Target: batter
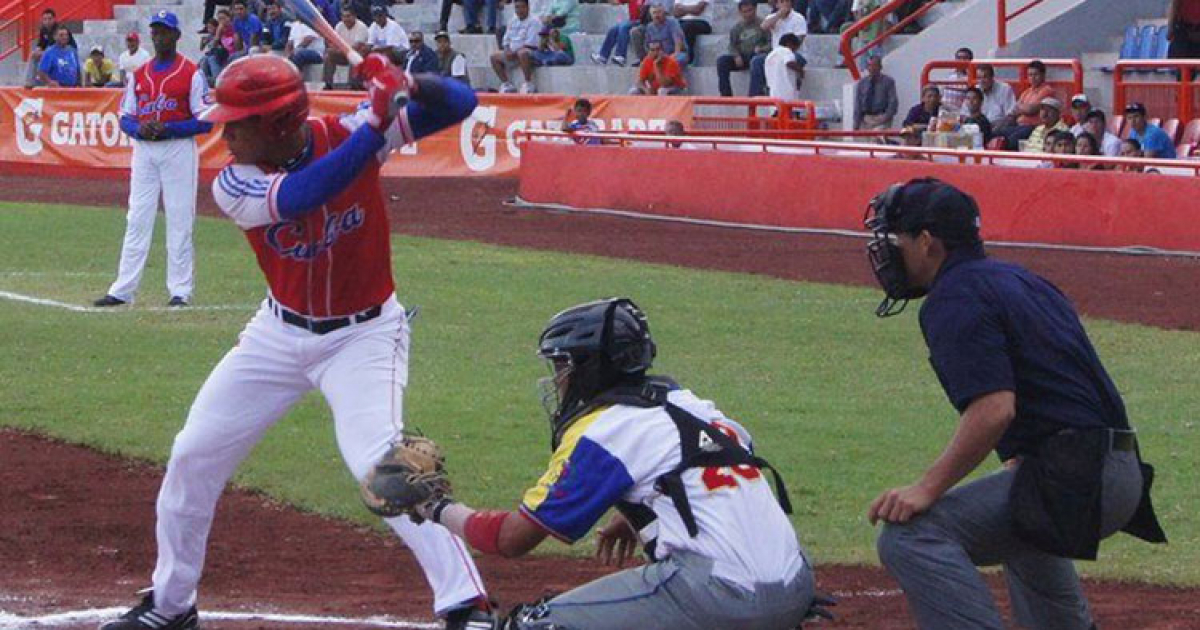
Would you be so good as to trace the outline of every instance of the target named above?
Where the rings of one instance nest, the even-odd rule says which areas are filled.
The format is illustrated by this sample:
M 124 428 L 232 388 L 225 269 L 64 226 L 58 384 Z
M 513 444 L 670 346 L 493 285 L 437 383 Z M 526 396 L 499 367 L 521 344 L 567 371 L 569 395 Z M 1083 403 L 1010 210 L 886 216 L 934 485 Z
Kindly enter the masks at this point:
M 430 76 L 411 77 L 374 54 L 363 65 L 363 76 L 370 80 L 369 101 L 352 114 L 308 119 L 308 98 L 299 72 L 289 61 L 268 54 L 235 60 L 220 76 L 215 92 L 216 105 L 206 113 L 206 120 L 225 123 L 223 135 L 234 158 L 212 184 L 218 206 L 244 231 L 267 281 L 269 292 L 260 309 L 204 383 L 176 440 L 157 502 L 158 557 L 151 592 L 121 619 L 102 626 L 103 630 L 189 629 L 198 627 L 196 593 L 216 503 L 230 476 L 268 429 L 309 390 L 319 389 L 332 409 L 337 443 L 350 472 L 360 480 L 402 429 L 402 401 L 407 378 L 409 325 L 404 307 L 397 301 L 391 271 L 389 228 L 379 182 L 380 167 L 391 151 L 467 118 L 477 105 L 475 95 L 463 84 Z M 446 619 L 448 628 L 492 627 L 481 578 L 463 543 L 442 526 L 401 517 L 386 520 L 413 552 L 433 590 L 435 613 Z M 399 111 L 392 103 L 406 93 L 412 99 Z

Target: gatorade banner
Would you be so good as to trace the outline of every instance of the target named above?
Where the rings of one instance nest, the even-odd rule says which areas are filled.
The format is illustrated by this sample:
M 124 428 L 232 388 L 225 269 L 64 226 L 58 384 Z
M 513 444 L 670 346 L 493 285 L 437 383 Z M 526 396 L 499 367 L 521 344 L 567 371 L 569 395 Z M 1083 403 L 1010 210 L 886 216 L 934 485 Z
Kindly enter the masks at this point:
M 0 172 L 69 172 L 128 169 L 133 144 L 118 126 L 122 89 L 0 88 Z M 469 119 L 392 154 L 382 173 L 389 177 L 467 176 L 516 176 L 521 150 L 517 135 L 523 130 L 558 129 L 576 97 L 564 95 L 516 95 L 480 94 L 480 103 Z M 677 119 L 690 128 L 693 107 L 691 97 L 588 96 L 594 106 L 592 117 L 603 131 L 662 130 L 668 120 Z M 365 99 L 362 92 L 315 92 L 311 94 L 313 116 L 353 111 Z M 217 128 L 211 133 L 199 136 L 202 170 L 217 171 L 230 161 Z

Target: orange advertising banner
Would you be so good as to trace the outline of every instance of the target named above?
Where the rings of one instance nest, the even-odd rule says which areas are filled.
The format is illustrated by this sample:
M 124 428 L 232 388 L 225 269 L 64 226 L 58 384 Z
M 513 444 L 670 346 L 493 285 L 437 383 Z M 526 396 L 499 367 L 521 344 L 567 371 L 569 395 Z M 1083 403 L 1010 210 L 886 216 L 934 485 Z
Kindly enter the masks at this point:
M 122 92 L 118 89 L 0 88 L 0 169 L 40 172 L 114 170 L 128 169 L 132 147 L 130 140 L 120 129 L 118 108 Z M 385 177 L 467 176 L 516 176 L 520 157 L 519 133 L 525 130 L 558 129 L 576 97 L 564 95 L 516 95 L 480 94 L 480 103 L 468 120 L 405 147 L 392 155 L 384 168 Z M 690 128 L 693 106 L 689 97 L 653 97 L 601 95 L 588 97 L 594 104 L 593 118 L 602 129 L 616 131 L 661 130 L 669 119 L 678 119 Z M 341 92 L 318 92 L 311 94 L 313 115 L 333 114 L 351 111 L 363 100 L 363 93 Z M 230 160 L 218 129 L 199 137 L 202 170 L 216 171 Z

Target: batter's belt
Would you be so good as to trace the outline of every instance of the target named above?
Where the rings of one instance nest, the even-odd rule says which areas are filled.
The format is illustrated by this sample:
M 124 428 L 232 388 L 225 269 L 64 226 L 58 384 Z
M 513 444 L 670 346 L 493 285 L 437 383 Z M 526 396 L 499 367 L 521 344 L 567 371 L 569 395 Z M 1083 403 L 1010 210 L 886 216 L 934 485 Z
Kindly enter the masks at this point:
M 382 311 L 382 305 L 378 305 L 344 317 L 322 318 L 312 318 L 295 312 L 288 309 L 269 297 L 268 304 L 274 314 L 286 323 L 309 331 L 318 335 L 323 335 L 346 327 L 352 324 L 364 323 L 378 317 Z

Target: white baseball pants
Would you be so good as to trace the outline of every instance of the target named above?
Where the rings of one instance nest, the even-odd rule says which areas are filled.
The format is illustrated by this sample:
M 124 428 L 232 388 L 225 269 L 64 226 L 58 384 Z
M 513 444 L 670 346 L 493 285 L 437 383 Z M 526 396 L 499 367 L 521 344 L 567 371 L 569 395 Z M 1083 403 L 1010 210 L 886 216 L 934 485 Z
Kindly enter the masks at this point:
M 138 289 L 151 244 L 160 195 L 166 216 L 167 288 L 170 295 L 191 299 L 193 291 L 194 269 L 192 234 L 196 207 L 198 179 L 198 150 L 194 138 L 157 141 L 134 141 L 131 165 L 131 180 L 127 221 L 117 279 L 108 290 L 108 294 L 128 302 L 132 301 Z
M 402 401 L 407 378 L 409 328 L 404 309 L 393 297 L 384 304 L 380 317 L 320 336 L 283 322 L 273 314 L 265 302 L 241 334 L 238 344 L 215 367 L 196 397 L 183 429 L 176 437 L 157 503 L 158 558 L 153 581 L 156 608 L 175 615 L 193 605 L 203 566 L 207 540 L 219 496 L 236 468 L 273 424 L 308 391 L 319 388 L 332 410 L 337 444 L 352 475 L 361 481 L 402 427 Z M 417 526 L 406 516 L 384 519 L 413 552 L 434 592 L 434 613 L 442 613 L 466 601 L 485 596 L 476 566 L 464 543 L 440 525 L 427 522 Z

